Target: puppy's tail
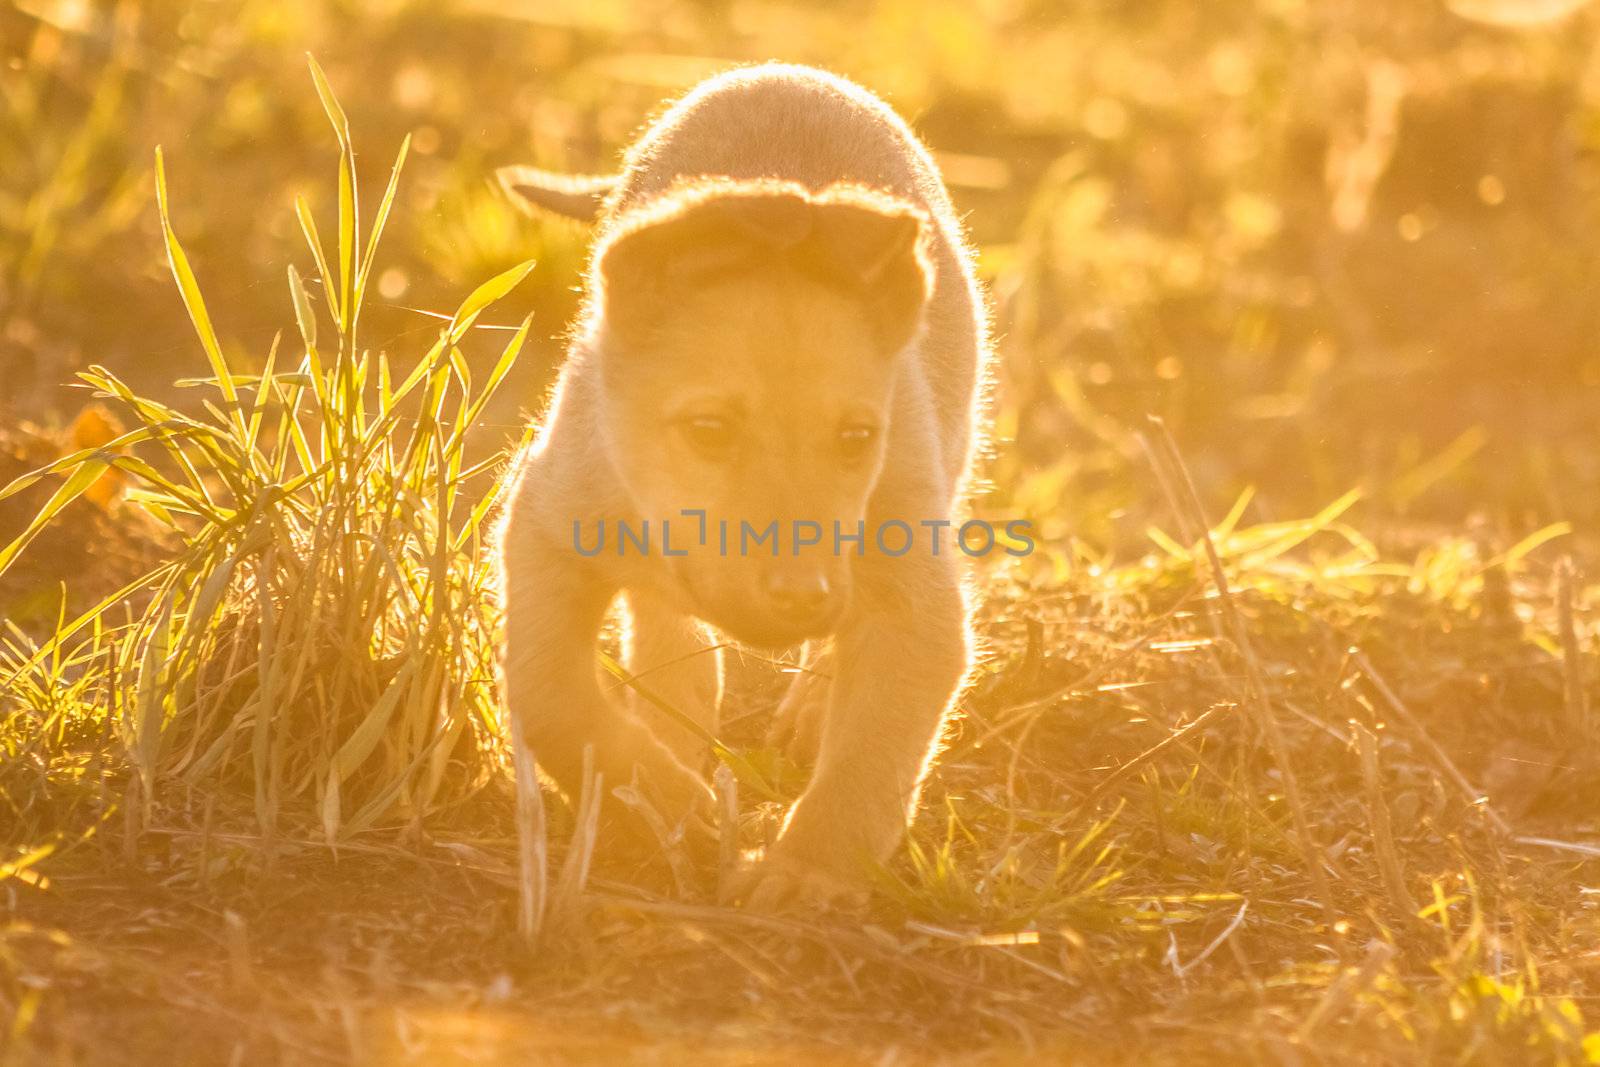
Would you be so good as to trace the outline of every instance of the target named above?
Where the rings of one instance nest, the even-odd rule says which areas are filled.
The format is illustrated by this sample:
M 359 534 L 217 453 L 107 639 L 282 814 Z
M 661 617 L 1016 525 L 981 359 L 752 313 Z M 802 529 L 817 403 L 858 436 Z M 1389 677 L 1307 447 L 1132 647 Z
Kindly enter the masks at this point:
M 604 201 L 621 179 L 617 176 L 567 175 L 527 166 L 518 165 L 499 168 L 495 174 L 501 186 L 513 200 L 532 213 L 541 210 L 589 223 L 596 218 Z

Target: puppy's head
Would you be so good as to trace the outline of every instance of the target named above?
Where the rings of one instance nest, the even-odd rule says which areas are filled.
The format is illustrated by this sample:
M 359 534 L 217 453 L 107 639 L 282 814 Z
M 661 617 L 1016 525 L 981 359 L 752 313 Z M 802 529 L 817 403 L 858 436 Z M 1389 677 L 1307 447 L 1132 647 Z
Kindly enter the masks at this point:
M 697 613 L 738 640 L 768 647 L 788 644 L 830 632 L 850 597 L 849 541 L 839 551 L 834 532 L 857 533 L 882 466 L 899 355 L 918 334 L 930 288 L 926 216 L 908 203 L 844 185 L 813 194 L 792 183 L 715 180 L 680 189 L 618 220 L 597 253 L 597 335 L 607 444 L 642 517 L 671 521 L 673 557 L 666 560 Z M 682 516 L 685 510 L 704 511 L 704 542 L 698 518 Z

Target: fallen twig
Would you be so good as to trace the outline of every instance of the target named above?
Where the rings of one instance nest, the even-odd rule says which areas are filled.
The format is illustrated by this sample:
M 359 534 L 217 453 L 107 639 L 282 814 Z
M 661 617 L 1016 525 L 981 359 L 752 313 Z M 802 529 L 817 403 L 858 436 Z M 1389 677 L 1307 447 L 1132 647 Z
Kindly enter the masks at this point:
M 518 934 L 526 944 L 537 942 L 545 912 L 548 884 L 547 833 L 541 788 L 536 777 L 534 756 L 524 743 L 519 719 L 513 717 L 511 726 L 516 795 L 516 827 L 518 851 Z

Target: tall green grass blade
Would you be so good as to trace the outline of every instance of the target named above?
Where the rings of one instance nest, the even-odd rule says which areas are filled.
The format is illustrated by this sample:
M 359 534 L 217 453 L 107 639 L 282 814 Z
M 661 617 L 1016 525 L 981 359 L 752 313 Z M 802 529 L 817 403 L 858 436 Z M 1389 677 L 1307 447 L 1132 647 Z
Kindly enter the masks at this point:
M 415 667 L 414 655 L 407 655 L 400 671 L 339 750 L 332 761 L 335 779 L 344 782 L 369 757 L 382 739 L 391 717 L 408 690 Z
M 765 799 L 782 800 L 782 796 L 755 765 L 735 750 L 726 745 L 697 721 L 661 697 L 641 682 L 610 654 L 602 650 L 597 653 L 602 669 L 624 685 L 633 690 L 644 700 L 671 720 L 711 746 L 715 755 L 737 774 L 741 783 L 750 787 Z
M 279 347 L 282 335 L 280 331 L 275 333 L 262 369 L 261 375 L 255 386 L 255 396 L 248 423 L 245 446 L 253 458 L 257 454 L 260 441 L 260 431 L 273 394 L 272 385 Z
M 317 341 L 317 334 L 315 313 L 297 270 L 292 263 L 287 266 L 287 273 L 298 329 L 307 348 L 315 348 Z
M 357 278 L 356 297 L 358 305 L 362 302 L 376 256 L 378 246 L 389 217 L 397 192 L 398 182 L 410 148 L 411 135 L 407 134 L 403 140 L 395 162 L 384 194 L 380 202 L 368 239 L 366 249 Z
M 0 501 L 29 487 L 48 476 L 65 472 L 96 456 L 108 459 L 123 447 L 152 439 L 161 432 L 160 428 L 144 426 L 120 435 L 106 443 L 76 451 L 17 477 L 11 482 L 0 488 Z
M 533 315 L 529 314 L 523 321 L 507 344 L 483 385 L 476 393 L 475 397 L 465 404 L 460 421 L 464 430 L 476 424 L 486 406 L 493 398 L 518 359 L 531 329 Z M 462 435 L 459 433 L 452 438 L 451 448 L 459 447 Z
M 158 147 L 155 153 L 156 180 L 158 209 L 170 266 L 186 308 L 219 383 L 224 397 L 231 404 L 237 419 L 237 396 L 213 326 L 199 289 L 197 280 L 172 226 L 168 208 L 167 190 L 162 150 Z
M 359 314 L 359 304 L 354 300 L 356 256 L 359 225 L 352 151 L 348 147 L 341 153 L 339 165 L 338 205 L 339 225 L 338 237 L 339 279 L 341 298 L 341 327 L 348 344 L 353 344 L 356 321 Z
M 338 179 L 338 205 L 339 227 L 338 236 L 340 312 L 339 317 L 341 331 L 348 338 L 353 336 L 359 305 L 354 298 L 357 248 L 359 243 L 359 226 L 356 182 L 353 163 L 354 151 L 348 120 L 325 74 L 313 56 L 308 53 L 307 60 L 317 92 L 340 144 L 340 159 Z
M 337 281 L 331 272 L 324 254 L 321 239 L 308 203 L 304 197 L 296 197 L 294 205 L 297 219 L 317 267 L 330 312 L 336 323 L 342 323 L 344 318 L 344 308 L 340 299 Z
M 1569 522 L 1564 521 L 1547 525 L 1524 538 L 1508 549 L 1498 561 L 1501 565 L 1518 563 L 1535 549 L 1551 541 L 1571 534 L 1575 527 Z
M 339 103 L 325 74 L 313 55 L 307 53 L 308 66 L 320 101 L 334 130 L 341 148 L 348 148 L 351 143 L 350 127 L 345 113 Z
M 462 304 L 452 318 L 447 331 L 451 345 L 460 342 L 482 311 L 508 294 L 521 282 L 534 267 L 536 261 L 528 260 L 505 271 L 479 286 Z
M 0 551 L 0 575 L 4 574 L 23 549 L 71 503 L 89 489 L 111 465 L 105 458 L 91 457 L 83 461 L 68 477 L 44 505 L 20 535 Z

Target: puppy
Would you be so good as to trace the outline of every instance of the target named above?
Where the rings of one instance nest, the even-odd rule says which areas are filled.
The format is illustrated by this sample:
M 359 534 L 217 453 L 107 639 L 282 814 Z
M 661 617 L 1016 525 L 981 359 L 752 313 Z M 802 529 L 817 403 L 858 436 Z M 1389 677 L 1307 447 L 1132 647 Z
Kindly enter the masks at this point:
M 955 530 L 980 429 L 990 340 L 970 251 L 933 159 L 911 131 L 880 99 L 840 77 L 794 65 L 735 69 L 699 85 L 646 130 L 615 179 L 563 181 L 520 167 L 501 176 L 535 203 L 598 219 L 584 302 L 549 409 L 532 446 L 514 463 L 500 543 L 506 630 L 502 677 L 510 712 L 541 767 L 570 795 L 581 788 L 585 749 L 609 787 L 637 781 L 669 820 L 709 817 L 711 796 L 703 776 L 721 697 L 720 640 L 769 649 L 806 645 L 807 661 L 782 708 L 815 770 L 774 843 L 746 877 L 745 901 L 762 909 L 860 896 L 872 867 L 899 844 L 970 660 L 968 612 Z M 605 616 L 619 597 L 626 605 L 624 661 L 649 699 L 598 679 L 594 647 Z M 692 720 L 695 730 L 659 710 L 663 703 Z

